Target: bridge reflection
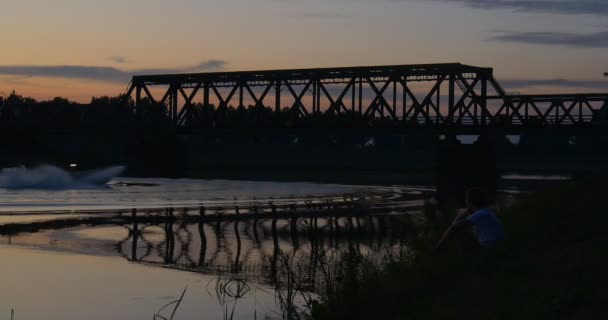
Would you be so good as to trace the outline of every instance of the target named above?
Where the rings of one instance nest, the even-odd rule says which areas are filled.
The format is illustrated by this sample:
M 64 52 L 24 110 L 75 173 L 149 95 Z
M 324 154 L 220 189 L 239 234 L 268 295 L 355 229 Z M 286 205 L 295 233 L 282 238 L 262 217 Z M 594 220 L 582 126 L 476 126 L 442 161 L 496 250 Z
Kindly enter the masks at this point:
M 18 215 L 5 217 L 8 222 L 0 225 L 0 242 L 11 245 L 34 247 L 45 250 L 97 255 L 119 255 L 131 262 L 177 270 L 215 275 L 223 275 L 273 284 L 282 268 L 281 256 L 288 255 L 296 265 L 314 281 L 323 255 L 351 248 L 379 260 L 390 250 L 398 250 L 407 247 L 408 240 L 416 236 L 417 227 L 424 219 L 423 210 L 433 191 L 415 190 L 394 187 L 375 194 L 347 195 L 325 198 L 260 201 L 239 201 L 209 205 L 205 207 L 117 210 L 93 212 Z
M 129 261 L 181 270 L 211 274 L 233 274 L 243 278 L 272 281 L 276 276 L 279 267 L 278 258 L 282 252 L 291 255 L 313 275 L 321 254 L 334 250 L 353 248 L 374 258 L 379 259 L 389 250 L 397 250 L 406 246 L 408 239 L 415 235 L 416 219 L 405 212 L 398 213 L 382 213 L 371 215 L 352 214 L 281 217 L 277 216 L 242 220 L 225 219 L 207 220 L 202 217 L 198 222 L 181 220 L 159 222 L 141 221 L 137 218 L 137 214 L 134 210 L 132 223 L 122 226 L 128 230 L 128 236 L 116 244 L 116 250 Z M 172 209 L 168 209 L 166 215 L 173 215 Z

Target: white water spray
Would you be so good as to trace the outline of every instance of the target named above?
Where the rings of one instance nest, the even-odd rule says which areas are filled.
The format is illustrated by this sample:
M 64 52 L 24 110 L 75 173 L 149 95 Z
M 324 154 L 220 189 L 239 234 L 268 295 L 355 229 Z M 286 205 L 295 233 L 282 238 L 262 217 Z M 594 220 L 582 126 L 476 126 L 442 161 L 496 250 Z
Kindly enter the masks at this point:
M 118 176 L 125 170 L 125 166 L 117 166 L 81 172 L 73 174 L 58 167 L 46 165 L 33 168 L 19 167 L 2 169 L 0 172 L 0 188 L 9 189 L 40 189 L 51 190 L 93 188 L 104 185 L 114 177 Z

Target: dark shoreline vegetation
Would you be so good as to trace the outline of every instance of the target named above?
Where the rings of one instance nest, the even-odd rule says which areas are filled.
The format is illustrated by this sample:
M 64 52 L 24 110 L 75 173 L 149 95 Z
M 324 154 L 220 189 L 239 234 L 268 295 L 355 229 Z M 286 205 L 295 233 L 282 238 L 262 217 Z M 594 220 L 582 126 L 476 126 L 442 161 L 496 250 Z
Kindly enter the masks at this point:
M 433 247 L 455 212 L 449 209 L 445 215 L 427 215 L 432 221 L 419 231 L 409 251 L 396 255 L 388 255 L 382 268 L 371 264 L 358 254 L 347 252 L 340 260 L 341 267 L 331 280 L 324 282 L 319 301 L 312 307 L 312 318 L 319 320 L 324 319 L 598 319 L 607 317 L 605 290 L 608 282 L 603 262 L 608 261 L 608 235 L 605 230 L 608 220 L 608 204 L 605 200 L 604 184 L 606 177 L 580 178 L 564 183 L 557 187 L 539 191 L 523 196 L 512 206 L 497 210 L 506 227 L 508 239 L 502 246 L 494 250 L 464 251 L 452 245 L 437 254 Z
M 176 128 L 167 114 L 166 106 L 143 99 L 142 108 L 138 113 L 131 97 L 125 96 L 93 98 L 89 104 L 75 103 L 60 97 L 47 101 L 39 101 L 13 93 L 5 97 L 0 97 L 0 131 L 11 138 L 5 139 L 0 148 L 0 167 L 27 165 L 50 164 L 64 167 L 69 163 L 78 163 L 81 170 L 116 165 L 128 166 L 127 175 L 148 176 L 208 178 L 236 178 L 252 180 L 264 180 L 336 182 L 342 181 L 380 184 L 391 183 L 399 184 L 425 173 L 435 172 L 439 157 L 438 152 L 439 138 L 436 133 L 422 131 L 414 124 L 404 124 L 410 131 L 402 132 L 391 122 L 359 116 L 294 118 L 286 109 L 277 114 L 271 109 L 251 106 L 239 108 L 192 105 L 194 116 L 186 121 L 185 127 Z M 497 169 L 501 172 L 541 172 L 569 174 L 573 172 L 587 172 L 602 168 L 608 157 L 604 135 L 575 137 L 538 132 L 521 135 L 521 142 L 515 146 L 503 136 L 492 136 L 490 140 L 496 153 Z M 426 176 L 418 180 L 430 181 Z

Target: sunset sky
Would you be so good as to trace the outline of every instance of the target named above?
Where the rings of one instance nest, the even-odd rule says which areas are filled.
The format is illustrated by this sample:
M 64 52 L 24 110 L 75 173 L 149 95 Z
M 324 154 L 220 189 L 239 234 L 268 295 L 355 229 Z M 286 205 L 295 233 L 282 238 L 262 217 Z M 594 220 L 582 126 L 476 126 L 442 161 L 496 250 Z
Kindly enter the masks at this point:
M 53 0 L 3 0 L 0 11 L 0 94 L 13 91 L 40 99 L 64 96 L 77 101 L 89 101 L 92 96 L 115 95 L 124 91 L 132 74 L 149 73 L 268 69 L 457 62 L 494 68 L 496 76 L 507 89 L 528 93 L 541 92 L 608 92 L 608 79 L 602 76 L 608 70 L 608 1 L 602 0 L 252 0 Z

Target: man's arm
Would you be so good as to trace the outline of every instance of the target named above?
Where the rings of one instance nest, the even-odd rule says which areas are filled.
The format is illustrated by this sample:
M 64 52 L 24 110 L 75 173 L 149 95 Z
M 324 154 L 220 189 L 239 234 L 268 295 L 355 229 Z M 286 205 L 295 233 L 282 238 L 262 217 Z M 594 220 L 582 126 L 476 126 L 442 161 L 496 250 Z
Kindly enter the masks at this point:
M 449 238 L 452 234 L 466 228 L 472 227 L 473 223 L 465 218 L 462 218 L 460 214 L 455 220 L 453 224 L 448 228 L 436 246 L 436 251 L 439 251 L 444 244 Z

